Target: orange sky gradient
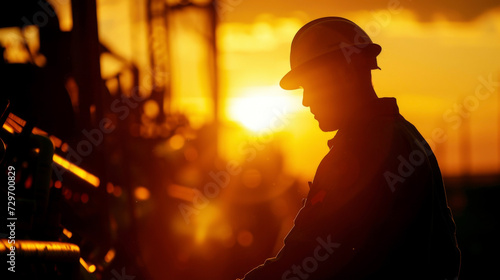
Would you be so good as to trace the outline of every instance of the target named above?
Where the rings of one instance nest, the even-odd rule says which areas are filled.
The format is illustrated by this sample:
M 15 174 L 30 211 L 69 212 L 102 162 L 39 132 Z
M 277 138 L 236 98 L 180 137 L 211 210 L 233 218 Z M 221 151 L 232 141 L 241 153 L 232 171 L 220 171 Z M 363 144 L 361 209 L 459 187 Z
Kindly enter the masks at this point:
M 429 14 L 422 4 L 405 1 L 376 1 L 365 6 L 350 4 L 333 4 L 329 1 L 316 1 L 314 6 L 297 1 L 276 1 L 271 4 L 263 1 L 234 0 L 219 2 L 219 24 L 217 31 L 220 96 L 221 109 L 218 113 L 221 120 L 220 154 L 227 159 L 240 159 L 244 156 L 238 148 L 252 139 L 265 139 L 275 141 L 284 151 L 286 171 L 311 180 L 322 156 L 328 152 L 326 141 L 333 137 L 335 133 L 323 133 L 307 108 L 301 107 L 301 91 L 285 92 L 278 87 L 279 80 L 289 69 L 289 48 L 294 35 L 301 26 L 317 17 L 334 15 L 349 18 L 362 27 L 383 48 L 378 60 L 382 70 L 373 71 L 374 86 L 380 97 L 397 97 L 401 113 L 417 127 L 434 148 L 443 172 L 447 175 L 491 173 L 500 172 L 499 128 L 500 55 L 500 9 L 491 1 L 479 1 L 478 7 L 456 7 L 457 12 L 445 5 L 429 6 Z M 177 30 L 173 43 L 178 50 L 174 57 L 172 110 L 188 114 L 194 126 L 198 127 L 214 119 L 213 104 L 206 90 L 206 75 L 184 65 L 185 59 L 191 59 L 190 63 L 204 63 L 203 42 L 199 34 Z M 147 44 L 144 1 L 122 1 L 98 0 L 99 37 L 103 43 L 116 53 L 138 65 L 144 73 L 148 69 Z M 120 63 L 109 57 L 102 57 L 102 75 L 109 75 L 120 68 Z M 469 143 L 471 163 L 464 162 L 464 143 Z M 190 15 L 191 24 L 196 21 L 196 15 Z M 456 104 L 463 104 L 460 110 Z
M 464 172 L 479 173 L 499 172 L 498 149 L 498 97 L 500 34 L 499 10 L 489 12 L 469 23 L 450 22 L 443 19 L 422 23 L 416 20 L 413 13 L 404 10 L 394 15 L 383 9 L 369 12 L 354 12 L 344 15 L 364 27 L 375 42 L 381 45 L 383 49 L 378 61 L 382 70 L 373 72 L 374 85 L 380 97 L 396 97 L 403 115 L 416 125 L 429 142 L 433 142 L 444 173 L 454 175 Z M 237 88 L 251 88 L 258 84 L 271 86 L 276 85 L 281 77 L 288 69 L 289 45 L 297 29 L 310 19 L 288 18 L 279 18 L 269 15 L 260 15 L 253 23 L 226 23 L 220 27 L 222 40 L 231 41 L 222 45 L 224 63 L 229 98 L 239 95 Z M 306 109 L 295 108 L 294 124 L 286 129 L 293 137 L 287 137 L 286 145 L 287 151 L 292 153 L 291 165 L 298 173 L 305 163 L 316 162 L 327 152 L 326 140 L 333 135 L 321 133 Z M 470 137 L 471 166 L 462 161 L 463 150 L 459 147 L 460 137 Z M 483 101 L 474 99 L 478 87 L 480 93 L 486 96 Z M 484 80 L 491 80 L 493 85 L 485 92 Z M 300 106 L 300 90 L 292 94 Z M 454 108 L 455 104 L 463 104 L 465 112 Z M 462 132 L 467 126 L 471 133 Z

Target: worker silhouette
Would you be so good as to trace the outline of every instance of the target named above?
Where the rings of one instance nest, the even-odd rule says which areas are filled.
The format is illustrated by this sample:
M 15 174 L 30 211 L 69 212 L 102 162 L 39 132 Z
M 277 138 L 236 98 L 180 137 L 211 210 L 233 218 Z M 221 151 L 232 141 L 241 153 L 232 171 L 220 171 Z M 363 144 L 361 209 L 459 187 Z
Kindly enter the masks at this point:
M 437 161 L 431 149 L 417 129 L 400 115 L 395 98 L 378 98 L 371 83 L 371 70 L 378 68 L 376 56 L 381 52 L 381 47 L 373 43 L 367 34 L 353 22 L 339 17 L 327 17 L 314 20 L 302 27 L 294 37 L 291 47 L 291 69 L 280 82 L 281 87 L 288 90 L 303 88 L 303 105 L 309 108 L 323 131 L 338 131 L 334 139 L 329 141 L 330 150 L 320 163 L 304 205 L 294 221 L 294 226 L 285 238 L 283 247 L 275 258 L 271 258 L 245 275 L 244 280 L 366 279 L 457 279 L 460 265 L 460 252 L 457 245 L 453 217 L 448 207 L 441 174 Z

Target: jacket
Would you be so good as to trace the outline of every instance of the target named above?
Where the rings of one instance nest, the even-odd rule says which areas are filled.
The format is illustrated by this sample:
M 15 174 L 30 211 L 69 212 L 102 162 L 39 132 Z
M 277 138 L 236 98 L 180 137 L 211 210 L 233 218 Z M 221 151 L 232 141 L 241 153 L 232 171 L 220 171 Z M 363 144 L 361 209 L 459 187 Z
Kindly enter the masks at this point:
M 330 150 L 320 163 L 303 206 L 296 217 L 292 228 L 285 239 L 283 247 L 275 258 L 271 258 L 245 275 L 245 280 L 264 279 L 268 280 L 279 279 L 289 280 L 352 279 L 454 279 L 458 276 L 460 264 L 460 251 L 457 245 L 454 220 L 447 203 L 442 177 L 436 158 L 428 144 L 414 126 L 401 116 L 395 98 L 378 98 L 363 108 L 349 120 L 349 126 L 339 130 L 334 138 L 329 141 Z

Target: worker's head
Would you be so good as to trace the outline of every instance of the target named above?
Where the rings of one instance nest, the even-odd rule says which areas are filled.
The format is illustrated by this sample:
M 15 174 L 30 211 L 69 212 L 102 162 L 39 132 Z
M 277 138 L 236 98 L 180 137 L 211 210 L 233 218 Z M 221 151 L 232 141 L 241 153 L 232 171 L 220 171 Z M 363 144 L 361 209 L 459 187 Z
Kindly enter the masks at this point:
M 292 44 L 290 57 L 291 71 L 284 76 L 280 83 L 281 87 L 288 90 L 303 88 L 303 105 L 310 108 L 318 121 L 322 130 L 327 131 L 337 130 L 355 107 L 362 101 L 376 97 L 371 84 L 371 69 L 378 69 L 376 57 L 381 52 L 381 47 L 373 43 L 367 34 L 356 24 L 346 19 L 338 17 L 327 17 L 314 20 L 301 28 L 294 37 Z

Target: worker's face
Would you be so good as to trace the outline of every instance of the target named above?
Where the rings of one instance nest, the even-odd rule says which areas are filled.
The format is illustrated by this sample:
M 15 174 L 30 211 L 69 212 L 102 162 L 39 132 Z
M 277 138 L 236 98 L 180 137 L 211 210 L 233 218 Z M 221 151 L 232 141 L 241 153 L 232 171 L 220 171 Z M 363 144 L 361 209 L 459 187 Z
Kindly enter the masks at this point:
M 356 85 L 351 73 L 345 65 L 325 65 L 327 66 L 316 67 L 309 72 L 303 78 L 301 83 L 303 90 L 303 106 L 309 107 L 311 112 L 319 123 L 320 129 L 324 131 L 331 131 L 338 130 L 343 124 L 352 110 L 353 106 L 353 97 Z

